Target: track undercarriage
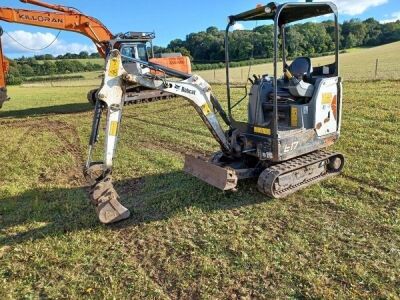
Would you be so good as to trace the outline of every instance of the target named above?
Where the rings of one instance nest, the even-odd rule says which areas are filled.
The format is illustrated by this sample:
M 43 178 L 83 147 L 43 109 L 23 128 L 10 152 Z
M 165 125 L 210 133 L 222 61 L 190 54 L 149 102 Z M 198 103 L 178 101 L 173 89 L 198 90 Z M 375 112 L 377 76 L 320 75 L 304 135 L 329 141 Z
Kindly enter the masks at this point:
M 257 163 L 253 166 L 248 167 L 240 166 L 233 160 L 231 162 L 223 161 L 223 156 L 218 154 L 209 162 L 190 156 L 186 156 L 184 171 L 204 181 L 213 186 L 225 191 L 230 190 L 235 190 L 239 179 L 258 178 L 258 190 L 263 193 L 273 198 L 283 198 L 297 191 L 322 180 L 340 173 L 344 165 L 344 156 L 339 153 L 320 150 L 286 161 L 265 166 L 263 163 Z
M 135 87 L 137 88 L 128 89 L 124 97 L 124 106 L 129 105 L 133 105 L 137 104 L 154 102 L 162 100 L 166 100 L 176 98 L 176 95 L 169 93 L 157 90 L 152 90 L 141 87 Z M 93 105 L 95 105 L 97 98 L 98 89 L 93 89 L 88 92 L 87 97 L 88 101 Z

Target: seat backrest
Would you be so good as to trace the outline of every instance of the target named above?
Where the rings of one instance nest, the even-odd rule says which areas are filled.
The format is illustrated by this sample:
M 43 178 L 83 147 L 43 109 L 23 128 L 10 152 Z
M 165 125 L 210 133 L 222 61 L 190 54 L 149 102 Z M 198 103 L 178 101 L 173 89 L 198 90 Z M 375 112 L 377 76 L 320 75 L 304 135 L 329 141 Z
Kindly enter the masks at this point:
M 289 70 L 293 76 L 300 80 L 301 80 L 305 79 L 306 81 L 310 78 L 313 71 L 311 60 L 309 57 L 297 57 L 291 64 L 289 68 Z

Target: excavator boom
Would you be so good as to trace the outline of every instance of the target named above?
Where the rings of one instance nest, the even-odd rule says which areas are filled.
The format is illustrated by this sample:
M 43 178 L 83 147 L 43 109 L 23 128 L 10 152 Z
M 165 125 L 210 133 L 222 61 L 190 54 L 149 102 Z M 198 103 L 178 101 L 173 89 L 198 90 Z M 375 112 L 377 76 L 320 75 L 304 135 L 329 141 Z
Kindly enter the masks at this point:
M 113 38 L 113 34 L 98 20 L 92 17 L 83 14 L 75 9 L 63 6 L 50 4 L 36 0 L 21 0 L 21 2 L 38 6 L 53 10 L 55 11 L 42 11 L 19 9 L 0 7 L 0 21 L 23 24 L 75 32 L 85 35 L 93 41 L 96 46 L 99 53 L 102 57 L 106 57 L 108 45 L 108 42 Z M 6 75 L 8 71 L 8 67 L 9 63 L 3 55 L 2 44 L 0 39 L 0 108 L 8 98 L 6 88 Z M 2 28 L 0 33 L 3 33 Z
M 70 12 L 49 12 L 1 7 L 0 8 L 0 21 L 4 21 L 12 23 L 16 23 L 62 30 L 76 32 L 84 35 L 90 38 L 95 44 L 100 54 L 105 57 L 107 49 L 107 42 L 112 39 L 113 35 L 101 22 L 94 18 L 90 17 L 78 12 L 68 11 Z

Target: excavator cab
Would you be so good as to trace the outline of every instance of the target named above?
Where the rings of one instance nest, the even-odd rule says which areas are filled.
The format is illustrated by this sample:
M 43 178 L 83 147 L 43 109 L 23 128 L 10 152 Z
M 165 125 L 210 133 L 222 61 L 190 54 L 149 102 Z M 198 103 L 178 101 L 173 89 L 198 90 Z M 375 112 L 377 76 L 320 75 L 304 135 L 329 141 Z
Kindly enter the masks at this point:
M 122 62 L 126 70 L 131 73 L 140 72 L 145 74 L 151 71 L 149 69 L 144 67 L 138 63 L 132 61 L 126 58 L 137 59 L 141 61 L 148 62 L 149 58 L 148 48 L 153 52 L 153 46 L 152 42 L 156 35 L 152 32 L 129 32 L 124 34 L 120 34 L 110 43 L 114 49 L 118 49 L 123 57 Z
M 236 15 L 229 17 L 229 23 L 226 29 L 227 37 L 231 28 L 236 22 L 263 21 L 272 21 L 274 31 L 273 40 L 274 57 L 273 66 L 273 74 L 258 74 L 249 79 L 251 83 L 247 107 L 242 106 L 245 99 L 234 101 L 231 90 L 229 61 L 229 39 L 225 38 L 228 109 L 228 116 L 238 138 L 237 148 L 264 161 L 281 162 L 308 153 L 312 149 L 319 149 L 333 144 L 339 137 L 340 132 L 342 95 L 342 84 L 339 75 L 339 29 L 337 8 L 332 2 L 295 2 L 280 5 L 273 3 Z M 296 57 L 290 62 L 286 56 L 288 42 L 286 33 L 292 23 L 327 15 L 333 16 L 334 39 L 332 44 L 335 54 L 335 60 L 330 64 L 314 67 L 309 57 Z M 247 109 L 247 119 L 243 118 L 241 110 Z

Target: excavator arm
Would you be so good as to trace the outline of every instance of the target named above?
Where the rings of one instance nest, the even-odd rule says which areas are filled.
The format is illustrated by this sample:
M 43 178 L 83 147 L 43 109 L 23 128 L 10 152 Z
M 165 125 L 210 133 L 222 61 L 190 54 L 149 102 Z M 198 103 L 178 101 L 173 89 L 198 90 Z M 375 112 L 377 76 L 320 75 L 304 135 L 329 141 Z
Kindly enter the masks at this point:
M 166 67 L 147 62 L 143 62 L 127 57 L 122 57 L 118 50 L 113 50 L 107 59 L 104 80 L 98 94 L 99 100 L 96 105 L 93 122 L 92 131 L 89 144 L 89 154 L 85 170 L 85 174 L 92 187 L 90 196 L 101 222 L 106 224 L 115 222 L 129 217 L 129 211 L 118 202 L 118 195 L 112 185 L 112 166 L 117 143 L 122 114 L 125 88 L 133 83 L 179 96 L 189 101 L 208 128 L 225 153 L 231 153 L 231 146 L 217 118 L 217 113 L 220 109 L 217 101 L 212 94 L 210 85 L 199 76 L 181 73 Z M 127 73 L 122 64 L 122 58 L 130 59 L 154 70 L 180 78 L 182 81 L 172 81 L 165 78 L 161 78 L 151 73 L 143 73 L 139 71 L 135 74 Z M 104 110 L 106 114 L 103 162 L 93 162 L 93 149 L 98 139 L 99 133 L 100 119 Z

